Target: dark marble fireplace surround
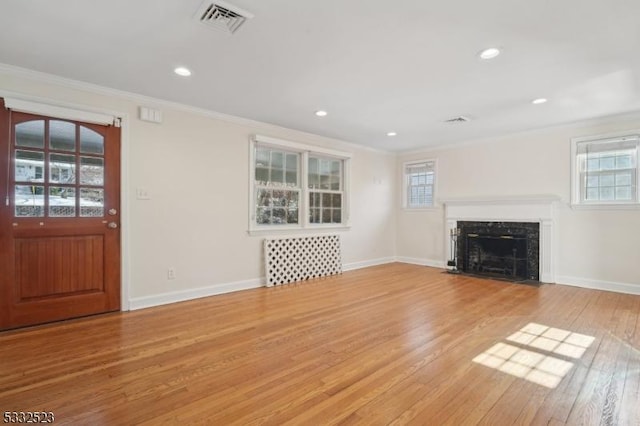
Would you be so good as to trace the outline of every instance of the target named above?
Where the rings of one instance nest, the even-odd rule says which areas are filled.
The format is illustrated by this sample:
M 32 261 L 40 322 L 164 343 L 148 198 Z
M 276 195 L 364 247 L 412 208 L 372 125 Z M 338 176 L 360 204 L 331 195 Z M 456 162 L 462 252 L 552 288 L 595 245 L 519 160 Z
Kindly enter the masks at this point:
M 538 222 L 467 221 L 466 221 L 457 221 L 459 232 L 457 239 L 457 249 L 458 269 L 463 272 L 518 281 L 539 281 L 540 226 Z

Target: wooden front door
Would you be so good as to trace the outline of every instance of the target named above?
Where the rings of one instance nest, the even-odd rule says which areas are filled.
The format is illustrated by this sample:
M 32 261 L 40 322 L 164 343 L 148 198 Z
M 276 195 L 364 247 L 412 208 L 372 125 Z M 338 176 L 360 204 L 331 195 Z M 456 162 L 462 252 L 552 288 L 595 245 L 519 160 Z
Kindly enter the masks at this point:
M 120 128 L 113 126 L 105 126 L 8 111 L 0 98 L 0 247 L 0 330 L 119 310 L 120 305 Z

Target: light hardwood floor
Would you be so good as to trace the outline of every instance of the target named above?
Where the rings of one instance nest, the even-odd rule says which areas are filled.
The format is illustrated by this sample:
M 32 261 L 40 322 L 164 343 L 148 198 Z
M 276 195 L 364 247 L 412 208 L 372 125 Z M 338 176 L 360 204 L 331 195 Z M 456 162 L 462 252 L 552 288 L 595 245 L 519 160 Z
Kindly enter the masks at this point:
M 119 313 L 0 333 L 0 411 L 54 411 L 57 424 L 236 424 L 311 425 L 334 424 L 477 424 L 500 425 L 523 424 L 587 424 L 640 425 L 640 297 L 554 285 L 534 287 L 446 274 L 437 269 L 396 263 L 349 272 L 339 276 L 285 286 L 245 291 L 127 313 Z

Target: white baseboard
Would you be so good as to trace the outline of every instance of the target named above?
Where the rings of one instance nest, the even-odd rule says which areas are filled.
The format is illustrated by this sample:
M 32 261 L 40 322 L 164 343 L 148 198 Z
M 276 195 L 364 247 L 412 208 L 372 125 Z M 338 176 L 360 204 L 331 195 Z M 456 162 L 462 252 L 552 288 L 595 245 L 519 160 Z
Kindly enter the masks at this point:
M 433 267 L 442 269 L 446 269 L 446 262 L 437 260 L 427 259 L 423 259 L 399 256 L 395 258 L 397 262 L 404 263 Z
M 258 288 L 264 286 L 265 278 L 248 280 L 214 285 L 207 287 L 164 293 L 156 295 L 130 299 L 129 304 L 129 309 L 134 310 L 184 301 L 226 293 L 243 290 Z
M 591 289 L 601 290 L 627 294 L 640 295 L 640 284 L 636 285 L 627 283 L 612 282 L 606 281 L 594 280 L 578 277 L 560 276 L 556 275 L 556 284 L 573 286 Z
M 382 258 L 364 261 L 354 262 L 350 263 L 346 263 L 342 265 L 342 271 L 348 271 L 374 266 L 385 264 L 392 263 L 396 261 L 396 257 L 386 257 Z

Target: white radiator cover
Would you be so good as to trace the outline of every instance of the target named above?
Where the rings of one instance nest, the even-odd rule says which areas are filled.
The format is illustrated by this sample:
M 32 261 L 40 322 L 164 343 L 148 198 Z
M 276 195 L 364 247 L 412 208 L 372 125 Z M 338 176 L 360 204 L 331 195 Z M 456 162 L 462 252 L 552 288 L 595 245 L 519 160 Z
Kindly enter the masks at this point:
M 266 284 L 269 287 L 280 284 L 290 283 L 325 276 L 338 274 L 342 273 L 342 266 L 339 234 L 318 236 L 266 239 L 264 241 L 265 266 Z

